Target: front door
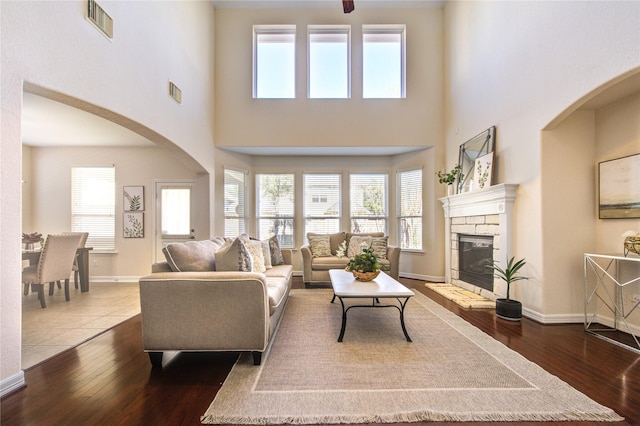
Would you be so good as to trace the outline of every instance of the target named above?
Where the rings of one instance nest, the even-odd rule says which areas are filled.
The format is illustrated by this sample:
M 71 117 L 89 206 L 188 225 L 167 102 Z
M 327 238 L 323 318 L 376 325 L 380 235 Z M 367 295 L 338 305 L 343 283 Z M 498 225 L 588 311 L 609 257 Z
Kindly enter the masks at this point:
M 162 250 L 168 244 L 174 242 L 183 242 L 194 239 L 195 231 L 193 227 L 193 181 L 185 181 L 183 182 L 156 182 L 155 187 L 156 212 L 155 247 L 155 261 L 158 262 L 165 260 Z

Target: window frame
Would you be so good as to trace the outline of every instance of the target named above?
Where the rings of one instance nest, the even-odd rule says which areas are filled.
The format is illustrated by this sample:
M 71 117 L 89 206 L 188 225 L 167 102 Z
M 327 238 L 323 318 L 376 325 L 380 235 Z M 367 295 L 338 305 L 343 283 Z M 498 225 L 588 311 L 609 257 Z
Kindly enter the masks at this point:
M 261 220 L 291 220 L 291 244 L 282 241 L 279 235 L 278 238 L 280 247 L 293 249 L 296 245 L 295 237 L 296 233 L 296 180 L 295 173 L 291 172 L 287 173 L 283 172 L 272 173 L 266 172 L 255 173 L 255 206 L 256 234 L 259 239 L 263 240 L 271 237 L 275 234 L 265 235 L 261 235 L 261 229 L 260 224 Z M 291 214 L 283 215 L 279 214 L 273 215 L 261 215 L 261 200 L 262 194 L 261 177 L 265 176 L 289 176 L 291 180 Z
M 307 25 L 307 99 L 351 99 L 351 65 L 352 59 L 351 50 L 351 25 Z M 346 95 L 342 97 L 328 96 L 312 96 L 311 90 L 312 74 L 312 42 L 311 40 L 313 35 L 340 35 L 342 34 L 346 35 L 347 40 L 346 41 L 347 56 L 346 61 L 346 80 L 347 88 Z
M 402 99 L 406 98 L 406 24 L 362 24 L 362 31 L 362 99 Z M 365 39 L 366 35 L 385 35 L 400 34 L 400 96 L 396 97 L 365 96 L 365 83 L 366 79 L 365 70 Z
M 253 34 L 252 67 L 252 97 L 255 99 L 296 99 L 296 54 L 297 50 L 296 35 L 296 25 L 253 25 Z M 259 35 L 286 36 L 293 36 L 293 53 L 292 76 L 293 92 L 292 96 L 259 96 L 258 54 L 259 40 Z
M 396 218 L 397 219 L 398 245 L 402 251 L 409 252 L 423 252 L 424 248 L 423 227 L 424 219 L 423 192 L 423 187 L 424 171 L 422 167 L 415 168 L 396 171 L 396 183 L 397 187 L 396 196 L 396 207 L 397 211 Z M 404 214 L 403 209 L 403 175 L 420 171 L 420 175 L 418 180 L 419 184 L 419 188 L 416 188 L 414 192 L 418 194 L 420 214 L 419 215 L 411 214 Z M 404 242 L 402 225 L 403 223 L 403 219 L 417 219 L 420 223 L 420 235 L 415 238 L 419 239 L 420 247 L 403 247 Z
M 385 235 L 389 235 L 388 231 L 389 227 L 389 172 L 354 172 L 349 174 L 349 197 L 351 201 L 349 204 L 349 214 L 350 232 L 354 233 L 363 232 L 367 233 L 370 232 L 384 232 Z M 354 195 L 358 191 L 354 191 L 354 176 L 373 176 L 375 175 L 384 176 L 384 195 L 383 193 L 384 210 L 383 215 L 354 215 L 353 209 Z M 368 230 L 357 230 L 353 228 L 354 221 L 359 219 L 374 220 L 382 220 L 384 224 L 383 229 L 374 231 Z
M 307 224 L 308 220 L 333 220 L 337 221 L 337 229 L 330 233 L 340 232 L 342 219 L 342 173 L 334 173 L 330 172 L 322 173 L 323 172 L 315 173 L 303 173 L 302 178 L 302 182 L 303 202 L 302 200 L 304 234 L 305 242 L 307 242 L 306 237 L 308 233 L 313 231 L 308 230 Z M 328 216 L 329 215 L 320 216 L 307 214 L 308 209 L 307 202 L 313 204 L 317 202 L 322 202 L 321 200 L 317 201 L 313 201 L 313 197 L 322 197 L 319 195 L 307 194 L 307 177 L 313 177 L 317 178 L 320 177 L 332 177 L 337 178 L 337 197 L 336 197 L 338 205 L 337 214 Z M 331 199 L 327 194 L 325 203 Z
M 115 232 L 116 224 L 116 216 L 115 212 L 116 202 L 116 172 L 114 164 L 108 165 L 80 165 L 71 167 L 71 222 L 70 227 L 72 232 L 89 232 L 86 244 L 87 247 L 92 247 L 94 253 L 115 253 L 116 249 L 116 236 Z M 105 203 L 97 210 L 104 210 L 104 212 L 95 212 L 95 204 L 93 208 L 85 209 L 88 204 L 84 204 L 82 198 L 87 198 L 83 193 L 82 187 L 87 185 L 86 180 L 91 177 L 85 176 L 76 176 L 83 169 L 102 169 L 102 173 L 108 174 L 108 180 L 101 176 L 97 180 L 101 181 L 110 186 L 109 188 L 101 187 L 99 191 L 94 187 L 87 190 L 87 194 L 99 194 L 101 201 L 107 200 L 111 200 L 110 204 Z M 96 228 L 89 226 L 93 224 L 77 220 L 80 216 L 99 218 L 109 218 L 108 224 L 100 226 L 100 232 Z M 111 197 L 106 196 L 105 191 L 111 192 Z
M 248 171 L 224 167 L 223 170 L 223 188 L 224 204 L 223 208 L 224 222 L 224 237 L 233 237 L 248 232 L 249 222 L 249 214 L 248 210 L 249 206 L 248 187 L 248 179 L 249 175 Z M 238 196 L 236 200 L 239 207 L 242 203 L 242 215 L 232 216 L 227 214 L 227 210 L 226 205 L 228 197 L 227 190 L 227 180 L 228 172 L 242 175 L 242 185 L 237 185 L 242 187 L 242 197 Z M 239 227 L 238 232 L 234 231 L 232 236 L 228 231 L 227 220 L 239 220 Z

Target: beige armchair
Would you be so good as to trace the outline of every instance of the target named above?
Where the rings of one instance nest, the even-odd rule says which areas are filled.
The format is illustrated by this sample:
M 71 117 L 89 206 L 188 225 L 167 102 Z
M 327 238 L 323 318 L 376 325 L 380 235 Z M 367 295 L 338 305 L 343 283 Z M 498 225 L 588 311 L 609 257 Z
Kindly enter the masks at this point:
M 65 297 L 66 301 L 70 301 L 69 288 L 69 280 L 72 273 L 73 264 L 81 237 L 80 235 L 50 235 L 47 236 L 38 263 L 24 268 L 22 272 L 22 281 L 25 286 L 25 295 L 29 286 L 38 291 L 38 295 L 42 308 L 46 308 L 44 289 L 45 284 L 49 282 L 49 291 L 52 295 L 54 283 L 57 281 L 65 280 Z
M 330 234 L 330 244 L 331 256 L 314 257 L 310 245 L 302 245 L 301 252 L 303 263 L 303 280 L 305 287 L 310 287 L 313 285 L 330 283 L 329 269 L 344 269 L 350 260 L 347 256 L 339 257 L 335 254 L 345 240 L 348 247 L 351 237 L 355 235 L 362 236 L 384 237 L 384 233 L 353 234 L 351 233 L 339 232 L 341 233 Z M 399 247 L 393 246 L 387 246 L 387 251 L 386 258 L 380 261 L 390 268 L 385 272 L 396 280 L 399 278 L 399 260 L 401 251 Z

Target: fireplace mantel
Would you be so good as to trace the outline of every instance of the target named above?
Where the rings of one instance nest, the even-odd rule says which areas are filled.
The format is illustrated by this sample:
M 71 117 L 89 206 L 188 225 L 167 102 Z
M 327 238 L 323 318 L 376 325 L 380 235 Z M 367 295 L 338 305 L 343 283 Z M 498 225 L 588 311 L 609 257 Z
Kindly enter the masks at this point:
M 517 191 L 519 184 L 499 184 L 487 188 L 449 196 L 440 199 L 443 206 L 445 221 L 445 279 L 447 283 L 452 283 L 452 257 L 457 258 L 457 234 L 452 231 L 452 224 L 458 223 L 465 220 L 455 218 L 472 218 L 480 216 L 493 216 L 498 218 L 498 229 L 494 246 L 498 248 L 498 255 L 493 257 L 503 268 L 513 252 L 513 211 Z M 502 288 L 498 287 L 489 297 L 502 293 Z M 476 287 L 471 289 L 481 294 L 485 291 Z M 452 256 L 452 250 L 456 250 L 455 256 Z M 454 284 L 461 284 L 456 279 Z

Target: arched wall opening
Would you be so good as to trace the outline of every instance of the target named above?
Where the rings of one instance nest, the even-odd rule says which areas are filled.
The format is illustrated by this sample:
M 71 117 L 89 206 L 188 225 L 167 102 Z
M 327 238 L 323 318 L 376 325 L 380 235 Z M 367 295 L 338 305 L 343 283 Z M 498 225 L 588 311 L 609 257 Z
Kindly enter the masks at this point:
M 563 111 L 541 131 L 541 182 L 543 267 L 546 279 L 543 296 L 545 314 L 557 318 L 557 322 L 581 322 L 584 318 L 584 286 L 583 253 L 622 253 L 622 234 L 629 229 L 640 231 L 640 219 L 598 219 L 598 163 L 604 161 L 640 153 L 640 69 L 635 69 L 596 88 Z

